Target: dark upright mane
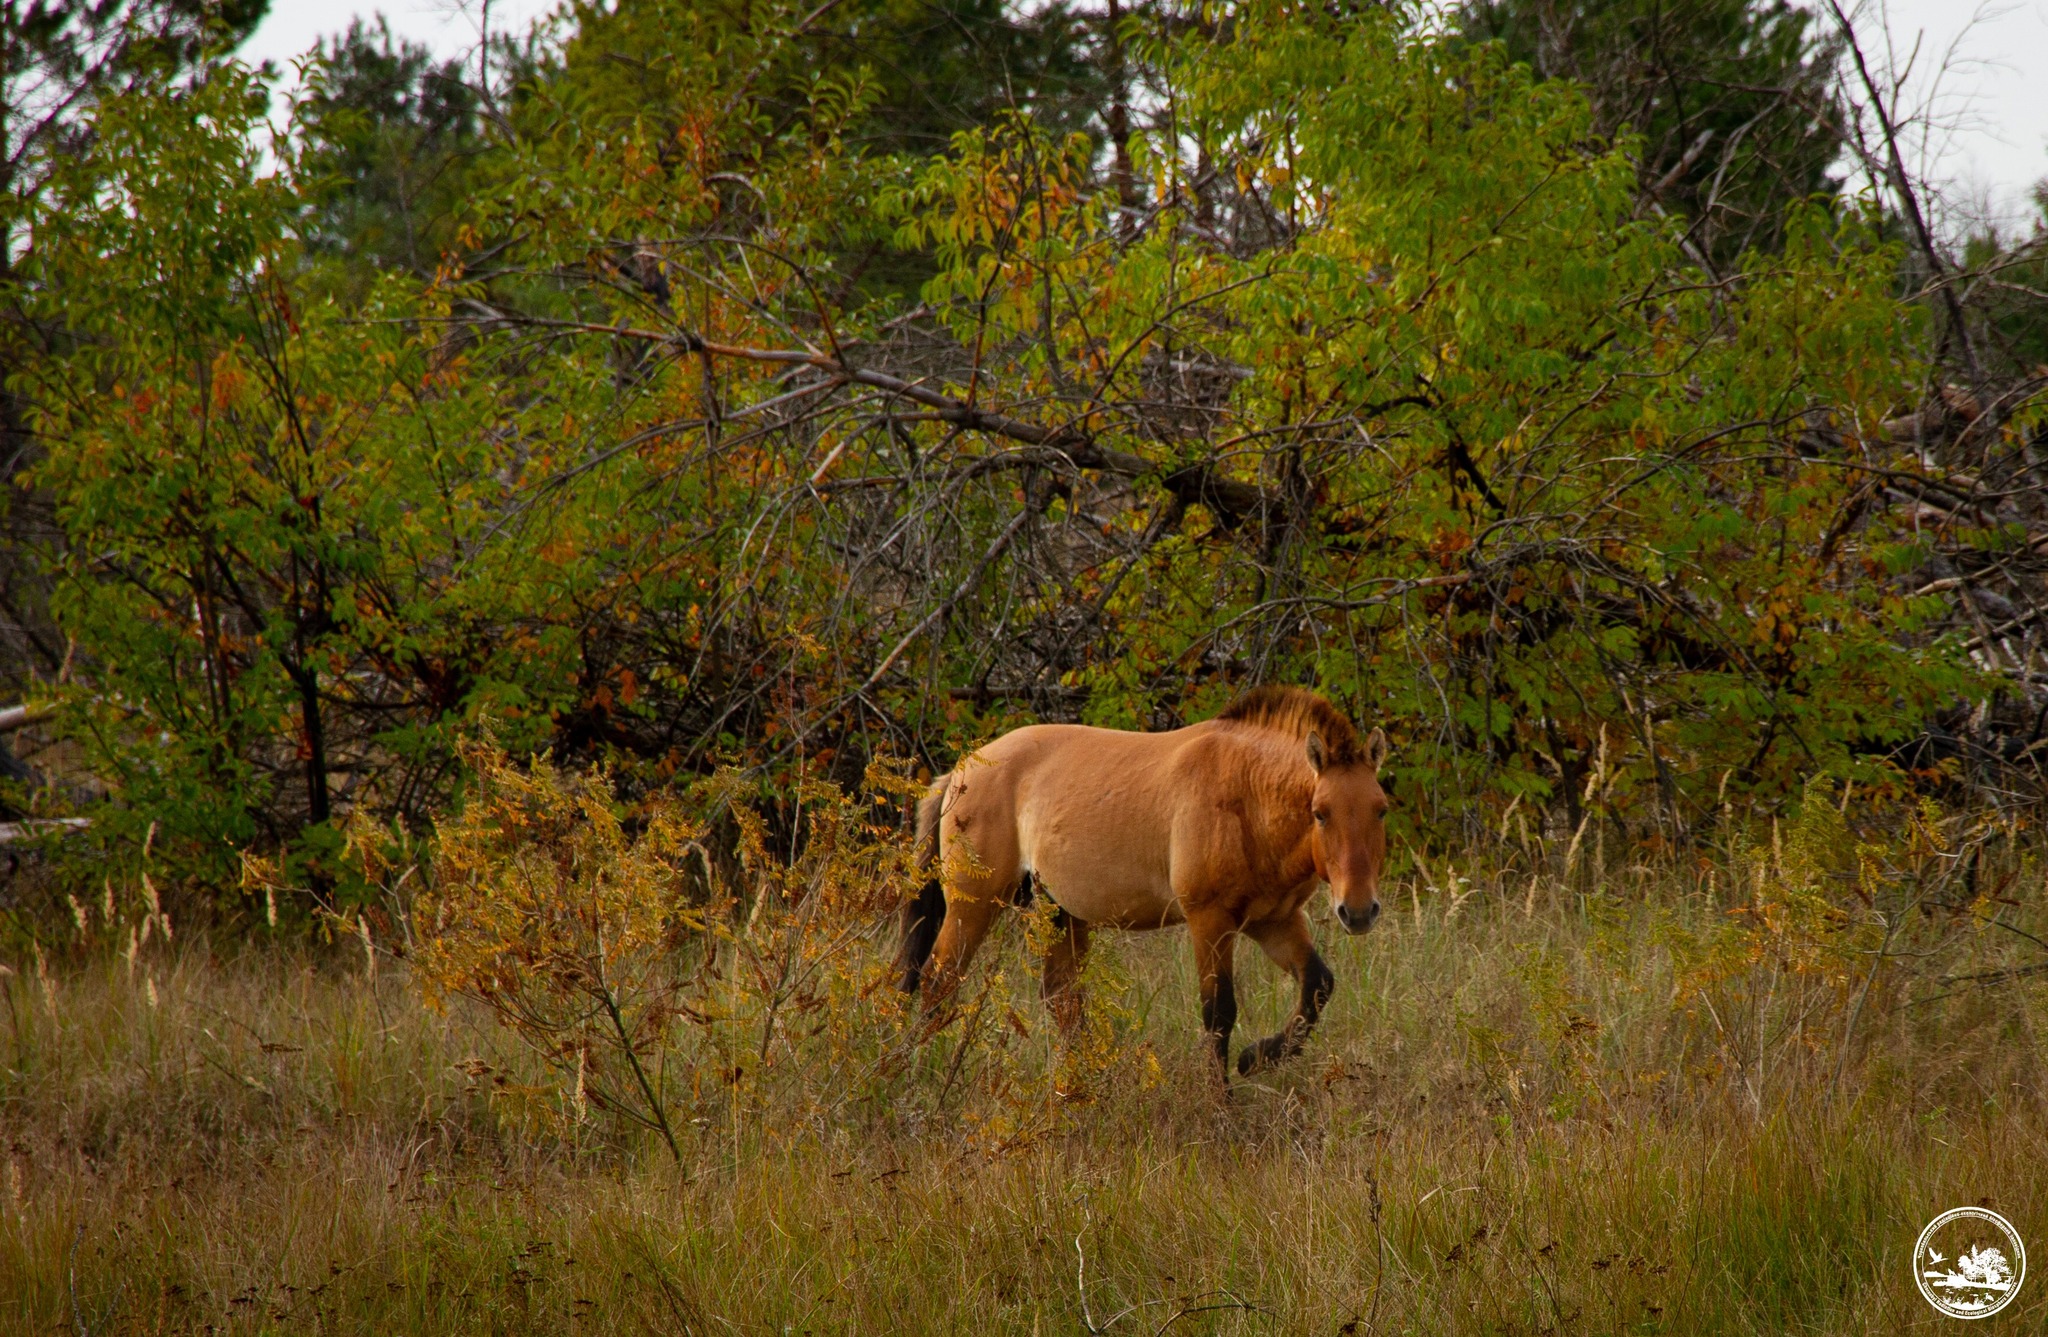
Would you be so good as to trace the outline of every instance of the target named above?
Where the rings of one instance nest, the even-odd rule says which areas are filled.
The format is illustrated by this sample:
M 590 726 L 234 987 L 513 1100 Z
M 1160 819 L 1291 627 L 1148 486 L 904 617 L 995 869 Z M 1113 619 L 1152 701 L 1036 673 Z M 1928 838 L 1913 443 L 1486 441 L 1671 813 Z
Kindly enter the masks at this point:
M 1259 686 L 1241 696 L 1216 717 L 1221 720 L 1270 729 L 1303 740 L 1313 730 L 1320 738 L 1328 766 L 1343 766 L 1362 762 L 1365 758 L 1364 745 L 1351 721 L 1323 697 L 1304 688 L 1285 686 Z

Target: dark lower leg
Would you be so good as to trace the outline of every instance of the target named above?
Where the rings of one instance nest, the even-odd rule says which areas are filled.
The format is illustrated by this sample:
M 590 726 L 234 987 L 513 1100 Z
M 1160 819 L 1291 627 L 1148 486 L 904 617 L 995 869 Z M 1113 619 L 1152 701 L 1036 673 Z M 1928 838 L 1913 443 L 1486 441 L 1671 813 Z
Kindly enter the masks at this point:
M 1297 915 L 1287 922 L 1248 930 L 1270 958 L 1298 980 L 1300 991 L 1297 1009 L 1280 1032 L 1245 1048 L 1239 1059 L 1239 1074 L 1248 1075 L 1270 1064 L 1299 1053 L 1334 989 L 1334 976 L 1313 945 L 1305 917 Z
M 1302 973 L 1300 998 L 1297 1010 L 1280 1032 L 1248 1046 L 1239 1057 L 1240 1075 L 1249 1075 L 1263 1067 L 1300 1052 L 1334 989 L 1334 975 L 1319 956 L 1312 956 Z
M 1223 974 L 1204 979 L 1202 994 L 1202 1027 L 1219 1070 L 1227 1073 L 1230 1038 L 1235 1023 L 1237 1008 L 1232 975 Z

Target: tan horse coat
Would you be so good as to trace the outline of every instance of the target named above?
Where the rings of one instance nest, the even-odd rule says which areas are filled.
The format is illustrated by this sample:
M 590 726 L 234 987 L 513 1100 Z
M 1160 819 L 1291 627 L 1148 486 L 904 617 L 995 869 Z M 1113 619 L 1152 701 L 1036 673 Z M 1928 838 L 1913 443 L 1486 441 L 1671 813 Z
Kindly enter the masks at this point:
M 1329 882 L 1345 927 L 1362 932 L 1376 916 L 1386 798 L 1376 779 L 1385 737 L 1361 741 L 1349 721 L 1320 697 L 1299 689 L 1259 689 L 1213 720 L 1158 735 L 1054 724 L 1021 728 L 985 746 L 933 786 L 920 811 L 920 841 L 940 876 L 906 911 L 903 963 L 907 990 L 923 984 L 934 1004 L 952 991 L 999 907 L 1027 901 L 1034 882 L 1057 906 L 1062 936 L 1045 963 L 1044 993 L 1063 1027 L 1079 1017 L 1073 983 L 1092 928 L 1152 929 L 1187 923 L 1201 970 L 1204 1028 L 1223 1057 L 1234 1020 L 1233 950 L 1238 936 L 1250 937 L 1302 984 L 1302 1002 L 1287 1029 L 1241 1055 L 1243 1073 L 1298 1050 L 1335 982 L 1309 937 L 1305 906 L 1319 880 Z

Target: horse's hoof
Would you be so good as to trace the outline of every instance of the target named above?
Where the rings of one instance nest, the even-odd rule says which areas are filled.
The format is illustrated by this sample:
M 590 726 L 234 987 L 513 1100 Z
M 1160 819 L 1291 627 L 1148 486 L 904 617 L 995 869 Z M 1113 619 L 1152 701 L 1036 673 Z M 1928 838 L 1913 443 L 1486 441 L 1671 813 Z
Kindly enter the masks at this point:
M 1260 1053 L 1261 1046 L 1256 1044 L 1246 1046 L 1240 1055 L 1237 1065 L 1237 1070 L 1240 1077 L 1250 1077 L 1263 1066 L 1264 1061 Z

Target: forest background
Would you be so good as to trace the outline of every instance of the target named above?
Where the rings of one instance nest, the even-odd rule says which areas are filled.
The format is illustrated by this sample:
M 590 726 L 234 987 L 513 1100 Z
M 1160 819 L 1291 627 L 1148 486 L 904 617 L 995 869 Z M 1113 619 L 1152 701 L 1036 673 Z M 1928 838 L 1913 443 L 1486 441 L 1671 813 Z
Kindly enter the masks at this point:
M 705 6 L 583 8 L 447 66 L 363 26 L 321 50 L 286 124 L 273 125 L 262 79 L 219 53 L 257 14 L 175 6 L 24 29 L 13 136 L 7 677 L 65 751 L 68 783 L 21 789 L 16 814 L 94 817 L 58 847 L 132 863 L 147 831 L 165 883 L 230 888 L 245 853 L 278 858 L 303 910 L 361 893 L 335 853 L 351 818 L 420 832 L 459 790 L 458 739 L 488 716 L 510 749 L 614 766 L 631 791 L 738 765 L 769 804 L 801 771 L 852 784 L 878 754 L 942 769 L 970 741 L 1031 718 L 1162 729 L 1206 716 L 1250 682 L 1302 681 L 1395 733 L 1405 820 L 1421 840 L 1467 840 L 1511 804 L 1571 828 L 1604 750 L 1603 814 L 1624 838 L 1684 839 L 1733 796 L 1782 796 L 1816 775 L 1881 784 L 1915 767 L 2016 761 L 2038 741 L 2031 474 L 2044 344 L 2032 237 L 1936 239 L 1893 147 L 1900 111 L 1858 80 L 1838 28 L 1788 8 L 1531 5 L 1325 15 L 834 8 L 811 23 Z
M 1477 0 L 1465 5 L 578 2 L 449 63 L 364 25 L 316 50 L 288 107 L 230 53 L 261 2 L 3 6 L 0 670 L 10 696 L 0 931 L 13 1046 L 4 1088 L 14 1212 L 0 1266 L 38 1324 L 478 1323 L 479 1309 L 562 1325 L 844 1324 L 751 1226 L 820 1228 L 794 1186 L 850 1164 L 849 1221 L 916 1182 L 924 1233 L 973 1236 L 942 1165 L 973 1158 L 1017 1195 L 1019 1261 L 981 1268 L 946 1311 L 1116 1322 L 1615 1330 L 1716 1303 L 1727 1323 L 1877 1330 L 1912 1302 L 1886 1231 L 1987 1167 L 2036 1208 L 2048 1182 L 2014 1163 L 2040 1125 L 2044 894 L 2035 836 L 2048 734 L 2048 233 L 1939 235 L 1899 145 L 1912 110 L 1842 11 L 1745 0 Z M 1318 1068 L 1238 1105 L 1189 1112 L 1184 969 L 1164 946 L 1107 955 L 1086 1043 L 1054 1047 L 999 960 L 930 1026 L 880 988 L 890 912 L 910 883 L 904 797 L 985 738 L 1031 720 L 1172 729 L 1265 682 L 1308 684 L 1392 738 L 1397 926 L 1339 964 L 1363 989 Z M 1233 1221 L 1310 1151 L 1374 1276 L 1304 1289 L 1326 1254 L 1227 1249 L 1171 1302 L 1125 1276 L 1117 1320 L 1090 1309 L 1091 1182 L 1142 1212 L 1151 1169 L 1211 1140 L 1249 1150 L 1228 1170 L 1190 1159 L 1180 1187 Z M 344 1286 L 346 1240 L 443 1238 L 481 1259 L 540 1238 L 546 1176 L 614 1265 L 603 1305 L 523 1254 L 462 1293 Z M 238 1248 L 299 1209 L 236 1178 L 230 1146 L 322 1176 L 365 1156 L 393 1203 L 336 1205 L 320 1302 L 304 1256 L 252 1273 Z M 1527 1218 L 1563 1175 L 1619 1160 L 1613 1235 Z M 1433 1225 L 1417 1164 L 1468 1174 L 1495 1137 L 1518 1175 Z M 1650 1246 L 1686 1192 L 1697 1216 L 1750 1212 L 1677 1265 Z M 219 1216 L 208 1262 L 167 1221 L 190 1205 L 150 1167 L 185 1164 Z M 782 1184 L 700 1203 L 700 1235 L 647 1235 L 663 1193 Z M 1762 1198 L 1705 1169 L 1666 1160 L 1717 1140 Z M 1848 1196 L 1798 1187 L 1818 1158 L 1853 1162 Z M 891 1255 L 862 1313 L 907 1313 Z M 1054 1216 L 1082 1271 L 1038 1257 Z M 1698 1261 L 1739 1237 L 1764 1271 Z M 87 1236 L 125 1262 L 78 1281 Z M 1822 1281 L 1826 1250 L 1858 1253 L 1840 1293 Z M 1110 1248 L 1165 1273 L 1135 1225 Z M 478 1195 L 524 1176 L 526 1208 Z M 1583 1265 L 1553 1276 L 1539 1233 Z

